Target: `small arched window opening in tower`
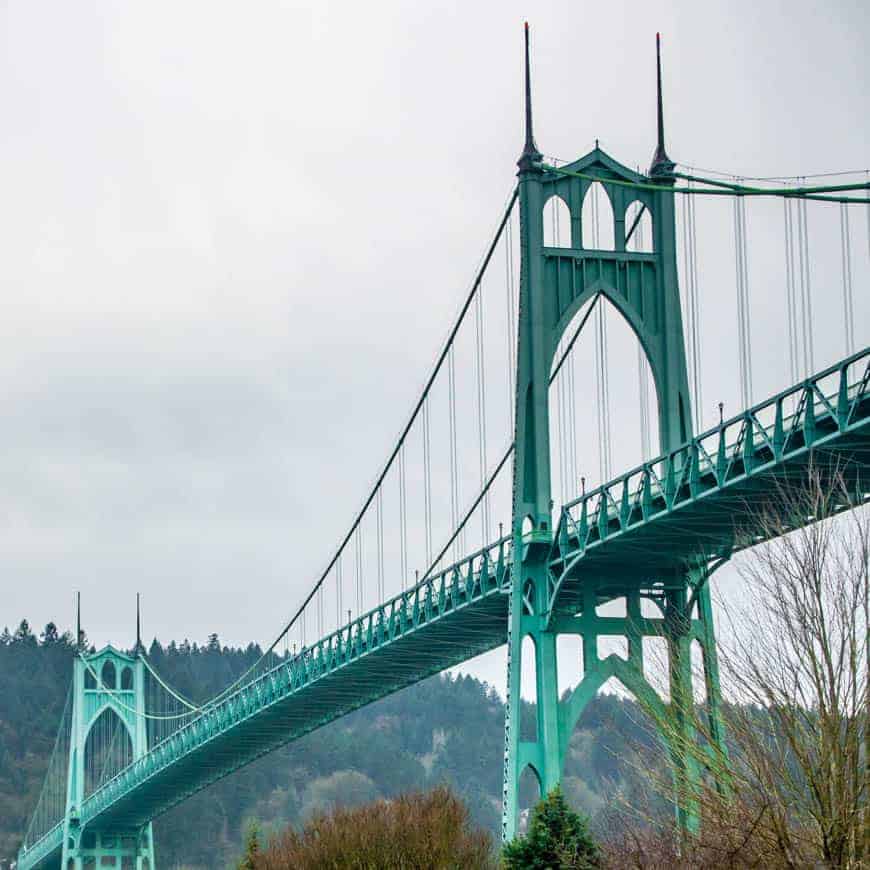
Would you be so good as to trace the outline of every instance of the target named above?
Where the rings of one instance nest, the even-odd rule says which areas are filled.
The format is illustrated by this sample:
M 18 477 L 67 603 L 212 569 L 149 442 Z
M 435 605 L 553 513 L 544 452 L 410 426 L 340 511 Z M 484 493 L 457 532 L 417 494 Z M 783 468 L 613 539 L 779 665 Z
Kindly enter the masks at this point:
M 101 671 L 101 682 L 104 689 L 113 690 L 116 688 L 116 670 L 113 662 L 107 660 L 104 664 Z
M 587 190 L 583 203 L 581 220 L 582 224 L 582 245 L 585 250 L 614 250 L 615 228 L 614 213 L 610 199 L 603 185 L 599 182 L 593 182 Z
M 636 200 L 629 204 L 625 214 L 625 248 L 627 251 L 653 253 L 653 229 L 650 211 L 640 200 Z
M 531 516 L 527 515 L 523 520 L 521 530 L 522 535 L 524 538 L 529 535 L 534 531 L 534 523 Z
M 527 764 L 520 773 L 518 784 L 517 807 L 517 834 L 522 835 L 527 834 L 532 812 L 535 806 L 544 796 L 540 776 L 536 768 L 531 764 Z
M 131 691 L 133 688 L 133 672 L 131 667 L 127 666 L 122 670 L 121 677 L 121 689 L 125 691 Z
M 545 247 L 571 248 L 571 213 L 565 201 L 558 195 L 553 195 L 546 202 L 543 209 L 543 242 Z
M 521 705 L 520 721 L 519 725 L 520 739 L 533 742 L 538 739 L 537 720 L 535 709 L 538 703 L 537 682 L 537 649 L 532 635 L 526 634 L 521 643 L 520 692 L 522 699 L 534 706 Z

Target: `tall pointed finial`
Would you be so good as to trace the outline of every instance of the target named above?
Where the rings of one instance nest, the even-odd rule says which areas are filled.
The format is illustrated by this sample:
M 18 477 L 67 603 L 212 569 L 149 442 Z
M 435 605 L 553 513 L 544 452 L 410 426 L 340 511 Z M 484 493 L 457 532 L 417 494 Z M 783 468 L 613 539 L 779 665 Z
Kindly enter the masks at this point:
M 532 112 L 530 65 L 529 34 L 529 25 L 526 21 L 524 26 L 525 40 L 525 140 L 524 149 L 518 162 L 519 172 L 540 171 L 537 165 L 543 157 L 534 142 Z
M 665 148 L 662 83 L 661 62 L 660 33 L 656 33 L 657 89 L 657 144 L 650 169 L 649 176 L 670 176 L 673 172 L 675 165 L 667 155 Z
M 142 651 L 141 632 L 140 605 L 140 593 L 137 592 L 136 597 L 136 652 Z
M 81 614 L 81 594 L 79 590 L 76 594 L 76 646 L 77 648 L 81 647 L 82 643 Z

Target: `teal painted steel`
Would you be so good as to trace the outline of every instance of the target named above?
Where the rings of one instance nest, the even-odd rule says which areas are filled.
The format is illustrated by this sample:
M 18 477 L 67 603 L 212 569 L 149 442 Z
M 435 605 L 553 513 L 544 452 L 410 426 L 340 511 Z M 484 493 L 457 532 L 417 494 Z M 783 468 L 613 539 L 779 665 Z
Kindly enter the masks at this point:
M 628 635 L 629 662 L 610 655 L 593 668 L 568 700 L 556 707 L 555 740 L 562 756 L 575 721 L 599 686 L 613 675 L 653 706 L 661 702 L 637 676 L 640 667 L 638 637 L 664 635 L 668 588 L 662 580 L 643 587 L 633 582 L 641 566 L 652 565 L 651 576 L 687 573 L 697 583 L 699 548 L 722 556 L 756 542 L 751 531 L 735 524 L 736 509 L 774 497 L 785 475 L 798 480 L 813 460 L 839 464 L 865 499 L 870 493 L 870 348 L 729 420 L 714 429 L 566 505 L 545 558 L 548 570 L 547 601 L 537 614 L 525 613 L 524 631 L 582 635 L 588 664 L 597 660 L 597 636 Z M 506 642 L 512 556 L 507 537 L 377 608 L 230 696 L 144 756 L 80 804 L 81 828 L 142 824 L 252 760 L 359 707 L 440 670 Z M 63 841 L 61 823 L 18 857 L 21 870 L 57 863 Z M 597 616 L 595 606 L 623 594 L 631 595 L 626 618 Z M 690 639 L 708 640 L 702 585 L 697 597 L 702 605 L 689 623 Z M 640 594 L 649 594 L 662 610 L 662 618 L 640 618 L 637 612 Z M 543 766 L 537 746 L 518 746 L 522 763 Z M 536 535 L 521 537 L 522 549 L 542 546 Z M 684 456 L 698 456 L 697 464 L 683 464 Z
M 691 439 L 691 409 L 677 268 L 673 165 L 666 156 L 660 92 L 659 139 L 649 177 L 632 171 L 598 148 L 557 171 L 543 165 L 533 136 L 528 36 L 526 29 L 526 143 L 518 163 L 521 268 L 516 383 L 512 533 L 514 554 L 508 637 L 507 702 L 505 736 L 502 838 L 509 841 L 516 831 L 519 778 L 527 766 L 535 773 L 542 793 L 550 790 L 561 780 L 564 752 L 560 744 L 561 708 L 558 693 L 557 626 L 550 618 L 555 599 L 548 561 L 553 543 L 549 405 L 550 374 L 559 343 L 578 311 L 601 294 L 618 309 L 636 335 L 648 361 L 658 396 L 660 445 L 670 451 Z M 687 634 L 681 630 L 690 579 L 685 573 L 678 583 L 671 577 L 668 608 L 681 612 L 681 618 L 668 620 L 670 691 L 676 702 L 691 692 Z M 614 250 L 588 249 L 583 244 L 583 203 L 593 179 L 599 179 L 613 215 Z M 523 743 L 518 730 L 523 641 L 528 636 L 534 641 L 537 723 L 535 743 Z M 543 209 L 553 197 L 561 198 L 570 216 L 570 248 L 544 246 Z M 626 250 L 626 240 L 633 228 L 625 225 L 628 209 L 638 201 L 652 220 L 653 252 L 640 254 Z M 586 680 L 602 682 L 606 669 L 596 655 L 598 635 L 584 636 Z M 630 689 L 647 685 L 636 654 L 629 656 Z M 639 606 L 642 574 L 626 592 L 630 604 Z M 711 620 L 703 633 L 712 657 L 713 627 Z M 708 680 L 717 695 L 719 682 L 708 673 Z M 693 820 L 680 818 L 689 827 Z
M 62 824 L 45 839 L 52 842 L 60 836 L 61 866 L 66 870 L 81 870 L 90 859 L 96 867 L 110 863 L 120 867 L 126 858 L 136 870 L 151 870 L 154 866 L 154 848 L 152 828 L 149 819 L 135 826 L 115 826 L 109 829 L 88 827 L 82 811 L 89 798 L 89 740 L 104 715 L 116 716 L 122 739 L 128 736 L 134 764 L 146 756 L 148 749 L 146 727 L 144 693 L 145 670 L 141 658 L 127 655 L 108 646 L 94 654 L 79 656 L 74 665 L 72 735 L 67 784 L 67 809 Z M 107 688 L 102 684 L 104 668 L 111 668 L 111 683 Z M 105 746 L 107 758 L 118 751 L 116 746 Z M 44 850 L 47 846 L 41 842 L 39 846 Z M 118 735 L 113 733 L 113 744 Z
M 747 505 L 777 507 L 777 493 L 812 466 L 842 471 L 861 501 L 866 500 L 870 447 L 870 350 L 865 350 L 694 438 L 676 260 L 673 164 L 666 155 L 660 91 L 657 149 L 648 176 L 633 172 L 599 149 L 558 170 L 544 166 L 533 137 L 527 30 L 526 35 L 526 143 L 519 161 L 520 290 L 515 383 L 514 492 L 510 535 L 413 587 L 197 711 L 170 735 L 149 749 L 141 689 L 106 693 L 84 686 L 86 660 L 77 661 L 67 807 L 58 824 L 19 852 L 19 870 L 68 862 L 80 870 L 83 856 L 114 858 L 133 853 L 141 870 L 154 859 L 150 820 L 239 767 L 364 705 L 506 642 L 508 667 L 504 765 L 503 838 L 515 834 L 519 777 L 525 768 L 533 770 L 543 791 L 559 782 L 570 734 L 586 705 L 608 678 L 617 678 L 651 708 L 664 713 L 666 704 L 644 676 L 643 638 L 664 638 L 667 644 L 670 703 L 684 732 L 677 743 L 693 739 L 690 722 L 678 718 L 691 695 L 690 645 L 696 641 L 702 650 L 712 737 L 725 749 L 719 710 L 719 682 L 708 578 L 735 550 L 759 542 L 758 530 L 743 524 Z M 578 310 L 601 294 L 616 307 L 634 331 L 649 362 L 659 402 L 659 435 L 664 454 L 561 507 L 554 530 L 550 462 L 549 388 L 556 347 Z M 115 710 L 130 730 L 135 760 L 89 794 L 84 792 L 84 750 L 90 725 L 105 706 Z M 593 178 L 599 180 L 613 209 L 614 251 L 584 249 L 582 205 Z M 536 739 L 522 741 L 518 729 L 523 638 L 535 644 Z M 564 633 L 582 639 L 583 679 L 565 699 L 558 698 L 557 637 Z M 561 197 L 570 212 L 570 247 L 557 249 L 543 244 L 543 208 L 552 197 Z M 628 208 L 638 200 L 653 222 L 653 252 L 626 251 Z M 92 658 L 136 667 L 136 687 L 143 685 L 145 664 L 108 648 Z M 616 635 L 626 638 L 627 657 L 600 656 L 599 639 Z M 698 773 L 677 746 L 669 746 L 678 779 L 692 780 Z M 598 606 L 625 597 L 626 617 L 601 616 Z M 677 821 L 684 830 L 698 824 L 693 808 L 679 807 Z M 660 616 L 643 616 L 643 602 L 651 602 Z

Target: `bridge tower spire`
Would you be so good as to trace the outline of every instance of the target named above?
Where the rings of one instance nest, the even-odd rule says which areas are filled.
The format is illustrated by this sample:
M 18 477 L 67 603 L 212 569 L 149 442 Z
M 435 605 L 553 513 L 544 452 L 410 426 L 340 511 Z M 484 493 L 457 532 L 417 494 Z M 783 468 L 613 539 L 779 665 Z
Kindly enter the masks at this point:
M 559 563 L 565 512 L 552 501 L 549 410 L 549 378 L 560 338 L 583 306 L 608 303 L 628 322 L 648 359 L 658 398 L 658 430 L 662 452 L 675 451 L 692 437 L 686 354 L 677 271 L 673 168 L 665 150 L 660 48 L 657 37 L 657 144 L 650 173 L 642 176 L 616 161 L 599 147 L 559 170 L 544 165 L 533 136 L 529 33 L 525 28 L 525 144 L 517 165 L 521 260 L 515 408 L 515 444 L 513 478 L 511 594 L 509 612 L 503 806 L 503 839 L 515 836 L 520 775 L 529 767 L 544 793 L 559 783 L 570 736 L 585 706 L 607 680 L 615 677 L 649 708 L 665 716 L 668 708 L 643 674 L 643 637 L 665 637 L 668 645 L 670 702 L 686 734 L 671 742 L 670 751 L 687 778 L 696 774 L 680 748 L 689 737 L 690 721 L 678 711 L 691 696 L 690 641 L 702 644 L 711 709 L 717 709 L 718 685 L 705 561 L 674 565 L 659 577 L 610 570 L 599 575 L 578 562 Z M 613 212 L 614 250 L 589 249 L 583 244 L 582 205 L 593 182 L 599 182 Z M 583 679 L 566 699 L 558 696 L 557 637 L 562 633 L 581 637 Z M 523 640 L 532 639 L 536 701 L 535 735 L 519 733 Z M 560 197 L 570 213 L 570 240 L 567 247 L 546 247 L 543 234 L 543 209 L 552 197 Z M 628 207 L 635 204 L 652 219 L 652 250 L 629 250 L 632 227 L 625 224 Z M 623 635 L 628 658 L 600 654 L 598 638 Z M 624 616 L 600 616 L 597 608 L 612 601 L 624 602 Z M 683 828 L 695 825 L 694 814 L 682 808 L 677 817 Z M 605 523 L 612 508 L 603 496 L 598 503 L 599 518 Z M 661 618 L 642 616 L 643 601 L 654 603 Z M 700 610 L 696 619 L 689 611 L 696 599 Z
M 530 67 L 529 28 L 528 22 L 525 22 L 524 28 L 525 42 L 525 144 L 518 163 L 520 172 L 534 171 L 535 165 L 541 161 L 542 157 L 535 143 L 533 129 L 531 79 Z
M 657 97 L 657 143 L 649 171 L 649 176 L 661 178 L 670 177 L 671 182 L 673 182 L 672 176 L 675 165 L 667 155 L 665 145 L 663 99 L 661 61 L 661 40 L 660 33 L 656 33 Z

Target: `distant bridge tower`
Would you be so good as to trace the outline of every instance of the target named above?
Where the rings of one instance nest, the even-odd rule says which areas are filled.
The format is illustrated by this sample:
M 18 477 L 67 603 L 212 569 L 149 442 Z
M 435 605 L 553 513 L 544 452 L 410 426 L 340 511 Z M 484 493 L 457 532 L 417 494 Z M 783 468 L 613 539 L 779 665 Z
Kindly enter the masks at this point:
M 123 818 L 81 827 L 79 813 L 83 800 L 100 786 L 112 772 L 139 758 L 147 752 L 148 739 L 145 714 L 145 667 L 140 655 L 132 656 L 119 652 L 109 644 L 97 653 L 76 658 L 74 669 L 72 725 L 61 870 L 86 870 L 112 866 L 120 870 L 151 870 L 155 867 L 152 824 L 137 828 L 125 827 Z
M 521 247 L 521 268 L 516 389 L 516 429 L 512 531 L 514 553 L 508 641 L 508 702 L 505 727 L 503 836 L 510 840 L 516 832 L 519 778 L 528 766 L 535 774 L 543 794 L 559 783 L 571 733 L 587 703 L 607 679 L 616 677 L 645 704 L 664 715 L 668 707 L 643 675 L 643 637 L 663 637 L 667 640 L 671 712 L 690 740 L 692 724 L 678 713 L 692 697 L 690 643 L 697 639 L 702 649 L 714 740 L 721 736 L 718 720 L 718 675 L 705 559 L 683 565 L 670 576 L 637 576 L 611 565 L 595 576 L 587 565 L 573 596 L 565 594 L 565 574 L 555 577 L 551 565 L 553 530 L 550 455 L 549 380 L 558 342 L 580 308 L 601 293 L 623 316 L 636 335 L 649 363 L 658 398 L 661 452 L 672 451 L 692 437 L 690 396 L 677 270 L 673 164 L 665 152 L 660 63 L 658 67 L 658 142 L 648 177 L 629 170 L 598 148 L 556 173 L 545 168 L 533 137 L 528 39 L 526 27 L 525 147 L 518 163 Z M 583 248 L 582 203 L 595 178 L 600 179 L 614 215 L 613 251 Z M 558 697 L 556 640 L 561 633 L 582 637 L 583 679 L 564 702 Z M 523 741 L 519 732 L 523 641 L 527 636 L 534 642 L 537 715 L 535 738 Z M 570 213 L 570 247 L 554 248 L 544 246 L 543 211 L 551 197 L 561 197 Z M 626 250 L 627 210 L 637 200 L 652 221 L 652 252 L 644 253 Z M 628 649 L 627 660 L 615 655 L 599 657 L 598 637 L 624 636 Z M 595 607 L 620 597 L 626 600 L 625 617 L 598 617 Z M 696 774 L 677 744 L 670 751 L 687 778 Z M 655 602 L 658 617 L 642 618 L 641 599 Z M 677 812 L 682 827 L 693 827 L 695 818 L 683 808 Z M 688 612 L 697 603 L 697 618 Z

